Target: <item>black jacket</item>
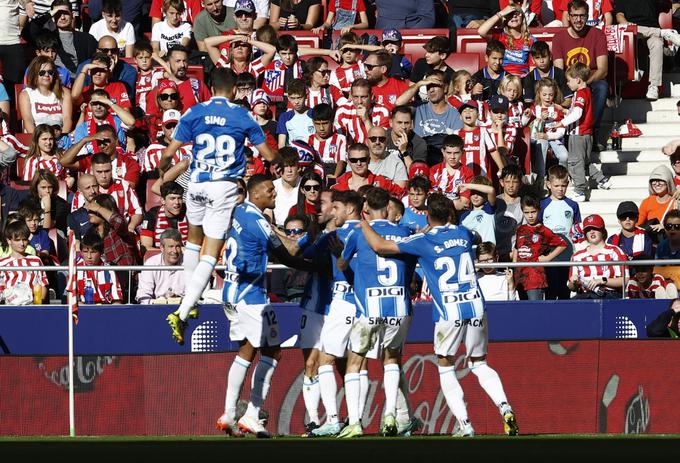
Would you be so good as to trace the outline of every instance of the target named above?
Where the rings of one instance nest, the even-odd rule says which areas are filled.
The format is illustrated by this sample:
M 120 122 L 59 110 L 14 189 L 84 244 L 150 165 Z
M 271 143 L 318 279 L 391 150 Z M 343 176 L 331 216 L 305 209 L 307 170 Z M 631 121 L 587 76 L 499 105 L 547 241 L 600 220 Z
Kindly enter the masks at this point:
M 671 321 L 675 321 L 674 326 L 677 327 L 677 318 L 680 317 L 680 313 L 676 314 L 672 309 L 668 309 L 660 314 L 659 316 L 646 327 L 647 335 L 648 337 L 663 338 L 667 338 L 678 337 L 672 335 L 668 326 Z

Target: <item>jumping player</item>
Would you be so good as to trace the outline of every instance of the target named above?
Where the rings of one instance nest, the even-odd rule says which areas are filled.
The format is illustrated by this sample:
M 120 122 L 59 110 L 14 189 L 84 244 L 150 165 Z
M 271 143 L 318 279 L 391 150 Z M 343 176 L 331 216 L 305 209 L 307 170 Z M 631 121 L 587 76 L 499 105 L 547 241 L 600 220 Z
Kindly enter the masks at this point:
M 232 215 L 238 196 L 237 179 L 245 174 L 246 160 L 243 150 L 246 138 L 255 146 L 260 154 L 268 161 L 274 160 L 275 154 L 266 143 L 263 131 L 247 110 L 230 102 L 235 95 L 236 74 L 228 68 L 216 68 L 212 73 L 212 97 L 209 101 L 195 105 L 182 116 L 172 136 L 172 140 L 164 152 L 159 167 L 161 177 L 170 167 L 177 150 L 186 143 L 193 143 L 193 154 L 190 169 L 190 180 L 187 193 L 187 217 L 189 224 L 188 240 L 184 254 L 185 279 L 187 290 L 178 310 L 167 317 L 174 338 L 179 344 L 183 344 L 187 318 L 199 299 L 209 280 L 228 233 Z M 199 252 L 203 243 L 203 255 L 199 258 Z

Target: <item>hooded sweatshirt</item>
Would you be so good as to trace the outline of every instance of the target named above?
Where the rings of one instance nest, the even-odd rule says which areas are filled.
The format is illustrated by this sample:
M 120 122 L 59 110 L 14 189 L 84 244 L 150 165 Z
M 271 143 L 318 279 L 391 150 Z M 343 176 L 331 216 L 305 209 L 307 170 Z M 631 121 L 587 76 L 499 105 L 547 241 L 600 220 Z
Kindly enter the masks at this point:
M 656 219 L 659 223 L 663 223 L 663 219 L 668 211 L 677 208 L 677 203 L 671 198 L 675 190 L 675 186 L 673 178 L 673 172 L 667 167 L 663 165 L 659 165 L 650 174 L 648 187 L 650 196 L 643 200 L 639 209 L 639 216 L 637 224 L 639 226 L 651 220 Z M 651 184 L 652 180 L 661 180 L 665 181 L 668 187 L 669 197 L 663 202 L 659 202 L 658 197 L 653 190 Z

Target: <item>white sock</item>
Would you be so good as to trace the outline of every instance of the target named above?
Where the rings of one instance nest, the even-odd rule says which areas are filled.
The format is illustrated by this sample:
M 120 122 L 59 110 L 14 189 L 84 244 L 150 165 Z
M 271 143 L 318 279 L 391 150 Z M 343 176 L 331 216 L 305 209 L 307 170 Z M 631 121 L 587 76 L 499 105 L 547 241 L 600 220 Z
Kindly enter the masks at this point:
M 344 378 L 345 384 L 345 396 L 349 420 L 349 425 L 353 425 L 359 423 L 360 417 L 359 401 L 360 391 L 360 382 L 358 373 L 347 373 Z
M 400 369 L 400 377 L 399 386 L 396 403 L 396 416 L 397 422 L 404 424 L 409 422 L 411 417 L 412 413 L 408 399 L 408 383 L 404 375 L 403 370 Z
M 191 277 L 191 280 L 187 280 L 185 295 L 182 301 L 179 309 L 180 313 L 179 315 L 181 320 L 186 321 L 189 313 L 202 294 L 211 276 L 213 270 L 216 264 L 216 259 L 208 255 L 202 256 Z
M 195 269 L 199 262 L 200 256 L 201 245 L 196 244 L 189 242 L 187 242 L 183 255 L 183 266 L 185 278 L 185 282 L 190 281 L 193 273 Z
M 459 421 L 463 422 L 468 419 L 467 409 L 464 400 L 464 394 L 459 382 L 457 379 L 454 366 L 446 367 L 439 366 L 440 384 L 448 405 L 454 415 Z
M 384 366 L 384 373 L 383 384 L 385 396 L 385 404 L 384 415 L 392 414 L 394 416 L 396 413 L 396 403 L 400 377 L 400 368 L 398 364 L 389 364 Z
M 367 397 L 369 392 L 369 387 L 368 370 L 361 370 L 359 373 L 360 390 L 359 403 L 359 419 L 363 418 L 365 410 L 365 406 L 367 401 Z
M 334 424 L 338 422 L 337 389 L 337 384 L 333 365 L 321 365 L 318 370 L 318 380 L 321 398 L 326 412 L 326 422 L 330 424 Z
M 306 410 L 309 417 L 309 422 L 313 422 L 319 424 L 318 408 L 320 399 L 320 389 L 318 376 L 311 378 L 303 375 L 303 398 Z
M 243 383 L 247 374 L 248 369 L 252 362 L 245 360 L 238 356 L 236 356 L 229 370 L 227 387 L 225 401 L 225 412 L 229 415 L 231 419 L 235 419 L 237 402 L 240 396 Z
M 468 362 L 468 366 L 472 372 L 477 376 L 480 385 L 485 391 L 497 407 L 503 402 L 507 402 L 507 398 L 501 381 L 499 376 L 495 370 L 489 367 L 485 361 L 480 362 Z
M 259 419 L 259 411 L 267 397 L 271 384 L 271 380 L 277 365 L 277 360 L 262 355 L 259 361 L 252 376 L 250 398 L 246 414 L 256 419 Z

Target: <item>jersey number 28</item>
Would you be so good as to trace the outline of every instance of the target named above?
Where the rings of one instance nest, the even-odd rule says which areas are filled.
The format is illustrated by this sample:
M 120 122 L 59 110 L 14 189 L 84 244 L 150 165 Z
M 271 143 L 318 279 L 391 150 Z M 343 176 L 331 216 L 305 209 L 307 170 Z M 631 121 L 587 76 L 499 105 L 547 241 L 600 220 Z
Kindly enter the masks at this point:
M 195 153 L 196 160 L 201 163 L 208 163 L 213 160 L 218 168 L 228 168 L 235 160 L 234 152 L 236 145 L 234 138 L 229 135 L 224 134 L 216 137 L 207 133 L 201 133 L 195 138 L 198 149 Z

